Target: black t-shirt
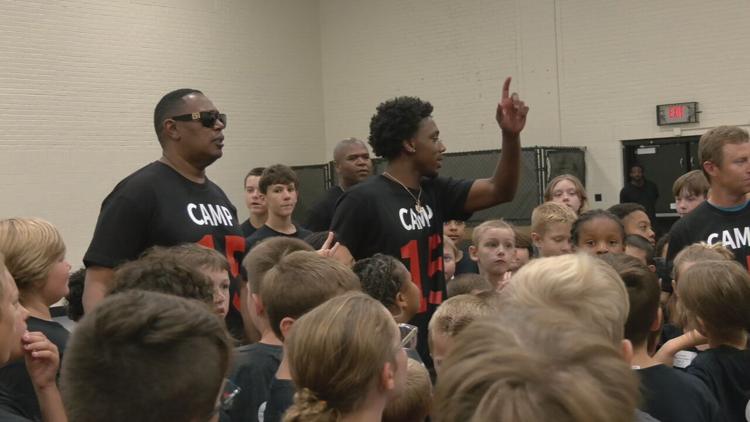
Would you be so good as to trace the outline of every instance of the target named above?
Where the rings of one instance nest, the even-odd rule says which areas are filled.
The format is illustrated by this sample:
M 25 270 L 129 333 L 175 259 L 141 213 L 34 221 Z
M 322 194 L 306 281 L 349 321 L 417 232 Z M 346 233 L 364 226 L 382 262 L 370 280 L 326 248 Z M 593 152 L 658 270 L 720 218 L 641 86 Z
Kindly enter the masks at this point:
M 706 422 L 723 421 L 721 410 L 716 400 L 705 385 L 696 378 L 675 369 L 662 365 L 658 365 L 651 367 L 637 370 L 641 380 L 642 404 L 641 409 L 662 422 Z
M 687 369 L 688 373 L 697 377 L 703 381 L 714 395 L 725 413 L 726 421 L 746 422 L 745 413 L 750 405 L 750 350 L 740 350 L 730 346 L 720 346 L 720 347 L 707 350 L 699 354 Z
M 249 219 L 248 219 L 241 223 L 240 227 L 244 238 L 246 238 L 251 236 L 259 229 L 257 229 L 250 223 Z
M 35 391 L 32 382 L 25 365 L 25 360 L 21 358 L 10 362 L 0 369 L 0 407 L 26 418 L 33 420 L 41 420 L 41 413 Z M 60 324 L 56 322 L 43 320 L 29 315 L 27 322 L 28 331 L 32 332 L 41 331 L 50 341 L 56 345 L 60 354 L 60 361 L 62 362 L 63 355 L 70 333 Z
M 648 180 L 644 180 L 644 185 L 641 187 L 636 186 L 629 182 L 620 192 L 620 203 L 638 203 L 644 207 L 653 224 L 655 224 L 655 208 L 656 202 L 659 196 L 658 187 L 652 182 Z
M 282 346 L 271 345 L 260 343 L 255 343 L 237 349 L 235 369 L 230 379 L 242 389 L 229 412 L 230 420 L 235 421 L 259 421 L 258 417 L 259 407 L 268 400 L 270 384 L 279 366 L 282 356 Z
M 473 181 L 439 177 L 430 179 L 424 178 L 421 182 L 423 211 L 416 210 L 414 197 L 418 197 L 420 191 L 412 191 L 414 198 L 399 184 L 383 176 L 377 176 L 369 179 L 347 190 L 342 196 L 337 206 L 332 226 L 339 242 L 347 247 L 356 260 L 372 256 L 376 253 L 384 253 L 400 259 L 409 271 L 415 284 L 421 288 L 423 294 L 419 312 L 410 323 L 418 326 L 418 350 L 427 366 L 432 367 L 427 345 L 427 325 L 433 312 L 446 296 L 446 286 L 443 271 L 442 249 L 443 221 L 454 220 L 466 221 L 471 215 L 463 210 Z
M 297 238 L 303 240 L 308 236 L 312 234 L 312 232 L 301 227 L 295 224 L 296 233 L 291 234 L 281 233 L 264 224 L 261 228 L 260 228 L 251 236 L 246 239 L 246 250 L 248 251 L 259 242 L 267 238 L 280 236 Z
M 19 409 L 15 406 L 11 398 L 8 397 L 5 392 L 0 389 L 0 421 L 5 422 L 36 422 L 40 420 L 40 419 L 35 420 L 22 416 Z
M 284 414 L 293 403 L 293 399 L 296 389 L 292 380 L 283 380 L 273 377 L 269 390 L 269 397 L 265 407 L 263 422 L 281 422 Z
M 460 248 L 462 255 L 462 259 L 456 262 L 456 266 L 455 277 L 461 274 L 472 273 L 479 274 L 478 264 L 470 258 L 469 247 L 471 246 L 470 242 L 463 242 Z
M 340 186 L 332 186 L 321 199 L 308 210 L 307 220 L 304 227 L 313 232 L 328 231 L 332 222 L 338 200 L 342 195 L 344 191 Z
M 221 188 L 208 179 L 202 184 L 188 180 L 166 164 L 156 161 L 138 170 L 121 181 L 103 201 L 92 241 L 83 259 L 86 267 L 97 266 L 113 268 L 124 262 L 136 259 L 143 251 L 152 246 L 172 246 L 184 243 L 196 243 L 215 249 L 225 255 L 230 265 L 231 285 L 231 304 L 226 322 L 235 335 L 242 335 L 242 322 L 239 312 L 239 291 L 238 278 L 245 251 L 245 239 L 242 235 L 236 210 Z
M 671 229 L 668 253 L 668 260 L 673 260 L 677 253 L 685 247 L 697 242 L 706 242 L 710 244 L 721 242 L 734 253 L 736 260 L 744 267 L 750 269 L 750 202 L 746 203 L 741 209 L 733 211 L 722 210 L 712 205 L 707 201 L 701 204 L 686 216 L 677 221 Z

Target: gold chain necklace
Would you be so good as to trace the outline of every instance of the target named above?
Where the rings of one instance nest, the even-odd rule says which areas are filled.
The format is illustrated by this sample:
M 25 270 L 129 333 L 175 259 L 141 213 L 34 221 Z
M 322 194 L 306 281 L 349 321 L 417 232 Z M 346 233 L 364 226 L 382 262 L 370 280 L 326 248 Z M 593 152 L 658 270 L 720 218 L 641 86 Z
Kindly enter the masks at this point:
M 418 213 L 422 213 L 423 207 L 421 201 L 422 189 L 421 184 L 417 197 L 412 193 L 407 186 L 406 186 L 400 181 L 392 175 L 385 170 L 382 174 L 388 178 L 394 181 L 403 187 L 407 192 L 415 201 L 415 208 Z

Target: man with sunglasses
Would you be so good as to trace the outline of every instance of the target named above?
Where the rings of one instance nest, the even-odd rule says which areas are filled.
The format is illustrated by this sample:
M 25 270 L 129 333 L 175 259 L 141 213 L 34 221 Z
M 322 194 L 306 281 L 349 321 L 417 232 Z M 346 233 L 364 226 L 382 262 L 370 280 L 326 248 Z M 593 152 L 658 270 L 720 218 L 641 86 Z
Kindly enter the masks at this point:
M 89 312 L 101 300 L 111 283 L 114 268 L 124 262 L 135 259 L 146 249 L 152 246 L 169 246 L 185 243 L 195 243 L 217 250 L 227 257 L 232 273 L 232 298 L 227 323 L 234 333 L 241 335 L 241 321 L 237 307 L 237 279 L 239 275 L 239 265 L 245 252 L 245 242 L 235 208 L 221 188 L 207 178 L 205 169 L 222 156 L 224 143 L 223 131 L 228 120 L 201 91 L 193 89 L 181 89 L 166 94 L 158 103 L 154 112 L 154 127 L 163 152 L 161 158 L 138 170 L 121 181 L 103 201 L 92 241 L 84 257 L 86 273 L 83 301 L 85 311 Z

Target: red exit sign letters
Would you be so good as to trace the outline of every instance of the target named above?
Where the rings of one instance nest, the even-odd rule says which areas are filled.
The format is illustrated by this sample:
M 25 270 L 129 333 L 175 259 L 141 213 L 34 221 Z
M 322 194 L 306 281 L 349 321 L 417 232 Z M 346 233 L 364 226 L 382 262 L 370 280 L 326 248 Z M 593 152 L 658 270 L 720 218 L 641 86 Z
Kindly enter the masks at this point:
M 656 109 L 657 115 L 657 126 L 691 123 L 698 123 L 698 117 L 697 102 L 688 102 L 686 103 L 680 103 L 657 105 Z

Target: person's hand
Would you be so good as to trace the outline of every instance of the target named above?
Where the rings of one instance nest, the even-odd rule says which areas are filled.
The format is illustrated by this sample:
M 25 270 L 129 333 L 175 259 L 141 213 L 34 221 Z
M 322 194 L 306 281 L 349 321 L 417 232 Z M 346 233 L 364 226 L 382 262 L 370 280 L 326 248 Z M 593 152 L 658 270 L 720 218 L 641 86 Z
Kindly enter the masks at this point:
M 56 384 L 57 373 L 59 368 L 60 360 L 58 350 L 55 344 L 48 340 L 44 334 L 40 332 L 26 332 L 21 339 L 23 347 L 26 366 L 33 385 L 37 388 L 42 389 Z
M 332 247 L 331 245 L 333 242 L 334 236 L 334 232 L 329 232 L 328 236 L 322 247 L 317 252 L 320 256 L 327 257 L 333 257 L 339 246 L 339 242 L 336 242 Z
M 497 292 L 500 292 L 511 283 L 511 279 L 513 275 L 514 274 L 510 271 L 506 271 L 503 275 L 503 277 L 499 283 L 496 289 Z
M 498 104 L 496 112 L 496 119 L 502 131 L 509 134 L 518 135 L 524 128 L 526 121 L 526 117 L 529 109 L 519 97 L 517 93 L 510 94 L 510 89 L 511 77 L 507 77 L 503 85 L 501 101 Z

